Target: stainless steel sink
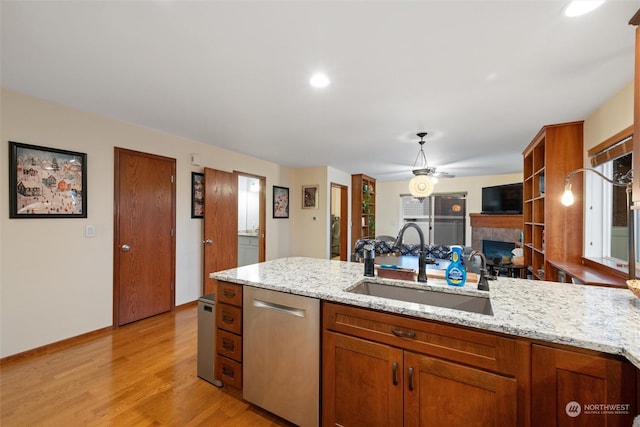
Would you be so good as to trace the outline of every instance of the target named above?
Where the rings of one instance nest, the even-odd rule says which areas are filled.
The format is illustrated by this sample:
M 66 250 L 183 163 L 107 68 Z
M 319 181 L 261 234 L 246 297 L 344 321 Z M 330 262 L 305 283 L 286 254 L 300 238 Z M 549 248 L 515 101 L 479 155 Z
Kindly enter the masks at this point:
M 488 315 L 493 315 L 490 299 L 486 297 L 458 294 L 424 289 L 404 287 L 368 281 L 365 281 L 348 291 L 353 293 L 422 304 L 465 311 L 470 312 Z

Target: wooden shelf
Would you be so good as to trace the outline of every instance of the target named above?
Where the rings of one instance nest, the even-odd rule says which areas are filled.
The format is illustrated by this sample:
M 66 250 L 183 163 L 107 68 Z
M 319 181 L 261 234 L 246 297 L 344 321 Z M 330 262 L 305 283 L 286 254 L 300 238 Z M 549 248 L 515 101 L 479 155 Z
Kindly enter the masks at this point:
M 565 276 L 565 282 L 571 282 L 571 278 L 574 278 L 583 284 L 610 287 L 627 288 L 626 281 L 627 277 L 620 272 L 616 272 L 605 268 L 601 265 L 584 259 L 580 262 L 572 262 L 568 261 L 564 262 L 551 260 L 547 261 L 550 267 L 550 273 L 554 281 L 562 281 L 557 272 L 564 272 Z
M 352 214 L 351 243 L 351 248 L 355 248 L 355 242 L 362 238 L 375 238 L 375 201 L 376 196 L 375 194 L 376 180 L 363 174 L 352 175 Z
M 565 178 L 568 173 L 583 166 L 583 121 L 568 123 L 544 126 L 523 152 L 524 190 L 523 210 L 524 222 L 524 249 L 525 262 L 533 276 L 538 279 L 553 280 L 553 275 L 548 264 L 550 259 L 560 262 L 578 262 L 582 254 L 583 226 L 582 203 L 576 203 L 570 207 L 564 207 L 559 200 L 563 190 Z M 574 195 L 578 201 L 582 199 L 582 180 L 574 180 L 572 184 Z

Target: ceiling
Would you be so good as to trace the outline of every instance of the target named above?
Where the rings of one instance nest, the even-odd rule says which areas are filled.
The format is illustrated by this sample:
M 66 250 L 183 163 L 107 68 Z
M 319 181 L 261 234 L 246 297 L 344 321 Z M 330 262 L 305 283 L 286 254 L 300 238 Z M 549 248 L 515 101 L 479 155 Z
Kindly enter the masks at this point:
M 640 1 L 610 0 L 591 14 L 571 19 L 561 14 L 566 1 L 545 0 L 471 1 L 197 1 L 175 0 L 141 1 L 1 1 L 1 80 L 2 87 L 292 167 L 331 166 L 349 173 L 364 173 L 381 180 L 408 180 L 419 148 L 416 132 L 427 131 L 425 150 L 429 165 L 461 177 L 522 171 L 522 151 L 543 125 L 584 119 L 633 78 L 635 28 L 627 23 L 640 6 Z M 321 90 L 307 83 L 315 71 L 327 72 L 332 84 Z

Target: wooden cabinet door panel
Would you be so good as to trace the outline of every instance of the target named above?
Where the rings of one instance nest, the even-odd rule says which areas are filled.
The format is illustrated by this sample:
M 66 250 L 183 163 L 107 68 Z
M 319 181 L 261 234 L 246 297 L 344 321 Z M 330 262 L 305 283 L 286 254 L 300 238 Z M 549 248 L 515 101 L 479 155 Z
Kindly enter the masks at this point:
M 238 213 L 237 174 L 208 168 L 205 168 L 205 190 L 203 236 L 203 295 L 216 292 L 215 280 L 209 278 L 210 273 L 237 267 L 238 246 Z
M 633 385 L 634 368 L 630 364 L 610 358 L 536 345 L 532 345 L 532 425 L 559 426 L 630 426 L 637 411 L 635 403 L 635 391 Z M 609 404 L 629 405 L 623 408 L 623 414 L 607 413 L 601 405 Z
M 325 331 L 323 349 L 324 355 L 323 378 L 323 425 L 351 427 L 356 426 L 379 427 L 401 426 L 403 422 L 403 398 L 402 351 L 393 347 L 335 333 Z
M 517 426 L 517 384 L 515 379 L 427 356 L 405 351 L 404 365 L 405 385 L 405 426 L 413 426 L 448 427 L 461 425 L 468 426 Z

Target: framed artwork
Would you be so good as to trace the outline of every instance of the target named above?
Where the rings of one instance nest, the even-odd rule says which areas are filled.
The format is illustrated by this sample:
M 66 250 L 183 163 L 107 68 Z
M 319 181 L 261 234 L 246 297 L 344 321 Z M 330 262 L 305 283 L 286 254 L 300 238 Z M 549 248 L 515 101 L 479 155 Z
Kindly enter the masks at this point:
M 289 218 L 289 188 L 276 186 L 273 186 L 273 218 Z
M 310 185 L 308 186 L 302 186 L 302 209 L 318 209 L 318 199 L 319 185 Z
M 204 214 L 204 174 L 202 173 L 192 172 L 191 177 L 191 218 L 203 218 Z
M 9 141 L 9 218 L 87 218 L 87 194 L 86 153 L 82 153 L 38 146 Z

